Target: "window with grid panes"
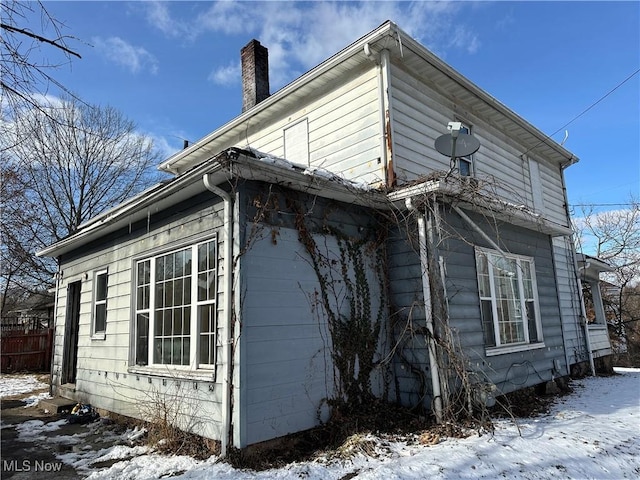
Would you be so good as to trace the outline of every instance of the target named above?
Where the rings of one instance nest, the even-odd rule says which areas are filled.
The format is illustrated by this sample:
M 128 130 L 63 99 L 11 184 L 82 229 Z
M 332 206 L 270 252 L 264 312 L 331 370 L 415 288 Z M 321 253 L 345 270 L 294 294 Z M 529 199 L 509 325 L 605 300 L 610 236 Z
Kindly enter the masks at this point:
M 135 323 L 135 365 L 171 365 L 205 369 L 215 367 L 217 313 L 216 303 L 217 289 L 217 242 L 215 238 L 210 240 L 145 259 L 136 262 Z
M 542 341 L 535 274 L 535 266 L 532 258 L 483 249 L 476 249 L 476 264 L 478 280 L 481 311 L 485 344 L 489 348 L 497 348 L 523 344 L 534 344 Z

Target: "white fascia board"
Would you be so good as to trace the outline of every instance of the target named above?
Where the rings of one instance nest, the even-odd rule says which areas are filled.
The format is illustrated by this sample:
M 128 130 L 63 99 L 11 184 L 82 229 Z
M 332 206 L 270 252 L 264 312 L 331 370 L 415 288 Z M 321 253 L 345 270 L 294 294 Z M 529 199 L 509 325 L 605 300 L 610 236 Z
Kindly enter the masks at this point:
M 576 259 L 580 266 L 581 266 L 586 270 L 592 272 L 594 277 L 598 278 L 600 272 L 613 272 L 615 269 L 605 261 L 597 257 L 595 257 L 581 253 L 576 254 Z
M 426 195 L 435 194 L 442 200 L 446 202 L 453 202 L 460 207 L 466 210 L 480 212 L 505 222 L 554 236 L 569 235 L 573 232 L 571 228 L 554 223 L 522 207 L 490 196 L 474 193 L 471 200 L 465 200 L 464 186 L 449 183 L 443 180 L 435 179 L 399 189 L 389 193 L 387 198 L 401 209 L 405 208 L 406 199 L 421 199 Z
M 458 72 L 400 29 L 396 27 L 400 35 L 402 35 L 402 42 L 403 46 L 411 50 L 417 55 L 435 67 L 451 79 L 451 80 L 472 93 L 485 103 L 490 105 L 516 125 L 532 134 L 539 142 L 536 147 L 543 144 L 553 149 L 563 160 L 559 162 L 565 168 L 578 162 L 579 158 L 549 137 L 516 113 L 504 104 L 479 87 L 467 78 Z
M 63 239 L 37 252 L 36 255 L 40 257 L 57 257 L 104 235 L 112 232 L 145 218 L 148 214 L 157 212 L 190 196 L 200 191 L 204 191 L 204 185 L 200 186 L 198 183 L 204 173 L 212 173 L 221 170 L 220 164 L 211 165 L 208 161 L 204 167 L 195 168 L 190 172 L 165 184 L 161 184 L 146 191 L 144 195 L 140 194 L 112 209 L 82 224 L 77 233 Z
M 388 209 L 392 206 L 384 193 L 378 190 L 361 188 L 319 175 L 305 173 L 304 169 L 294 166 L 289 168 L 265 162 L 246 156 L 241 156 L 236 160 L 232 162 L 231 173 L 234 177 L 250 180 L 262 181 L 308 194 L 352 204 L 377 209 Z
M 364 54 L 364 44 L 372 44 L 390 35 L 394 35 L 398 28 L 394 23 L 389 21 L 326 60 L 256 105 L 224 125 L 204 137 L 185 149 L 181 150 L 159 165 L 160 170 L 175 174 L 179 174 L 183 165 L 188 163 L 187 157 L 198 154 L 201 149 L 213 141 L 239 127 L 244 129 L 247 120 L 265 111 L 281 100 L 285 99 L 297 90 L 316 79 L 354 55 L 362 54 L 363 62 L 368 61 Z
M 273 110 L 276 104 L 286 99 L 300 89 L 356 55 L 362 55 L 362 62 L 369 62 L 364 52 L 364 46 L 368 44 L 372 53 L 384 48 L 392 49 L 400 62 L 403 56 L 410 52 L 431 65 L 465 90 L 470 92 L 485 104 L 491 105 L 497 112 L 531 135 L 538 143 L 533 148 L 545 145 L 557 155 L 556 160 L 564 168 L 575 163 L 580 159 L 557 143 L 495 98 L 483 90 L 443 61 L 407 34 L 394 23 L 389 21 L 353 43 L 253 107 L 191 145 L 175 154 L 159 165 L 158 169 L 177 175 L 189 168 L 191 162 L 198 162 L 188 157 L 207 156 L 206 147 L 225 136 L 231 135 L 238 128 L 244 129 L 247 121 L 255 117 L 269 115 L 269 109 Z M 218 151 L 232 145 L 212 147 Z
M 369 190 L 318 175 L 307 173 L 303 169 L 293 165 L 287 166 L 271 164 L 244 153 L 238 149 L 231 149 L 219 154 L 166 184 L 147 190 L 147 195 L 139 195 L 111 210 L 85 223 L 77 233 L 58 242 L 38 252 L 36 256 L 57 257 L 96 239 L 147 217 L 147 215 L 159 212 L 206 189 L 201 177 L 206 174 L 215 174 L 214 182 L 220 184 L 233 178 L 262 181 L 321 197 L 372 208 L 387 209 L 391 206 L 384 193 L 376 190 Z

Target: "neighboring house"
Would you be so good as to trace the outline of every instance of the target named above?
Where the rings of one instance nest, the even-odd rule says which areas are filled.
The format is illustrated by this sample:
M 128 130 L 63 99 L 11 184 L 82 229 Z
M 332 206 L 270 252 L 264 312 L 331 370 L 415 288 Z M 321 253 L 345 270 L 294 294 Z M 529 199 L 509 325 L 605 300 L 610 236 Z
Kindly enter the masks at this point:
M 39 253 L 58 258 L 55 360 L 51 377 L 56 393 L 125 415 L 144 416 L 139 408 L 178 394 L 182 426 L 222 442 L 224 452 L 313 427 L 328 417 L 331 401 L 340 398 L 362 403 L 374 396 L 434 412 L 441 417 L 452 383 L 451 370 L 461 369 L 471 381 L 465 385 L 477 400 L 491 402 L 491 397 L 569 374 L 572 363 L 588 361 L 577 272 L 562 174 L 577 158 L 428 51 L 389 21 L 275 93 L 269 96 L 266 49 L 254 40 L 243 50 L 244 113 L 161 164 L 160 168 L 176 176 L 80 226 L 78 232 Z M 435 150 L 434 141 L 456 120 L 482 144 L 478 153 L 452 161 Z
M 8 329 L 12 329 L 35 330 L 53 327 L 53 314 L 55 302 L 52 294 L 45 292 L 43 293 L 36 293 L 32 294 L 12 310 L 8 312 L 6 317 L 2 319 L 2 327 Z
M 612 267 L 601 259 L 584 254 L 577 254 L 576 258 L 582 286 L 589 293 L 589 302 L 584 302 L 586 311 L 585 315 L 588 320 L 584 327 L 588 333 L 589 346 L 592 353 L 590 359 L 592 365 L 594 360 L 603 358 L 610 358 L 612 351 L 608 328 L 608 314 L 605 310 L 603 300 L 603 290 L 612 292 L 620 289 L 611 284 L 600 280 L 600 274 L 614 271 Z

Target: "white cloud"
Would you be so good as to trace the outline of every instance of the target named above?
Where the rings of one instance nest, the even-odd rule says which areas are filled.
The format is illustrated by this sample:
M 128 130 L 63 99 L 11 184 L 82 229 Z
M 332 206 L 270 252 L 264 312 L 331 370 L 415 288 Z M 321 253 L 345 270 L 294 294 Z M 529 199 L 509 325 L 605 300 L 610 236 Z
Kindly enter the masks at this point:
M 118 37 L 112 37 L 105 39 L 96 36 L 92 41 L 96 47 L 106 58 L 115 63 L 128 69 L 133 73 L 137 73 L 143 70 L 146 70 L 155 75 L 158 70 L 158 61 L 155 56 L 148 52 L 145 48 L 132 45 Z
M 480 45 L 479 41 L 475 35 L 464 28 L 465 27 L 458 26 L 453 29 L 451 38 L 449 44 L 452 48 L 453 47 L 460 49 L 465 50 L 469 53 L 473 54 L 477 51 Z
M 221 32 L 227 34 L 242 34 L 256 30 L 263 20 L 263 3 L 257 2 L 215 1 L 208 10 L 201 13 L 196 18 L 193 27 L 199 31 L 210 31 Z
M 240 80 L 241 76 L 241 65 L 239 61 L 238 62 L 234 62 L 226 66 L 218 67 L 212 71 L 208 78 L 211 81 L 217 84 L 222 85 L 232 85 Z
M 480 46 L 479 40 L 470 27 L 459 22 L 458 13 L 466 7 L 465 2 L 409 2 L 401 1 L 367 2 L 259 2 L 217 1 L 191 18 L 181 18 L 177 16 L 178 3 L 145 2 L 148 20 L 167 35 L 193 39 L 207 31 L 226 35 L 245 36 L 247 41 L 254 37 L 269 49 L 270 80 L 272 92 L 276 90 L 383 23 L 391 19 L 409 34 L 441 56 L 453 49 L 474 53 Z M 215 68 L 209 78 L 213 81 L 222 84 L 240 81 L 239 69 L 234 64 Z
M 143 9 L 148 22 L 160 30 L 166 35 L 173 38 L 181 38 L 194 39 L 198 32 L 193 29 L 189 22 L 182 22 L 172 16 L 169 9 L 169 2 L 151 1 L 146 1 L 138 5 Z
M 182 144 L 178 145 L 174 143 L 170 143 L 168 139 L 164 136 L 152 133 L 145 134 L 150 138 L 151 138 L 157 151 L 158 151 L 160 155 L 163 160 L 169 158 L 182 148 Z

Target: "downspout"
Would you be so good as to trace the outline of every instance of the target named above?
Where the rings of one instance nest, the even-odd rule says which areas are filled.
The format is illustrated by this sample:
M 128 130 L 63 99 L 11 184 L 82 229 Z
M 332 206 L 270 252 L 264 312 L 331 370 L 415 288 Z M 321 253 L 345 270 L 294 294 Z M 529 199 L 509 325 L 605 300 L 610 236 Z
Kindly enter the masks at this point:
M 62 273 L 60 266 L 60 262 L 59 258 L 56 258 L 58 266 L 57 271 L 55 275 L 55 292 L 54 303 L 53 320 L 53 339 L 51 351 L 50 376 L 49 394 L 54 397 L 54 378 L 55 356 L 55 349 L 56 343 L 55 339 L 56 335 L 58 310 L 59 294 L 59 290 Z
M 574 255 L 575 268 L 577 285 L 580 303 L 582 317 L 581 322 L 584 330 L 585 338 L 585 342 L 588 353 L 588 357 L 592 376 L 596 376 L 596 372 L 595 367 L 593 353 L 590 340 L 589 329 L 587 319 L 586 308 L 584 303 L 584 299 L 582 293 L 582 282 L 580 278 L 579 272 L 581 268 L 577 266 L 577 262 Z M 588 268 L 588 262 L 584 268 Z
M 575 250 L 575 245 L 573 241 L 573 234 L 569 237 L 572 256 L 573 258 L 574 274 L 577 286 L 579 300 L 582 318 L 581 321 L 585 337 L 585 345 L 587 349 L 588 357 L 592 376 L 596 376 L 596 373 L 590 339 L 586 313 L 586 309 L 584 303 L 584 299 L 582 293 L 582 283 L 580 279 Z M 564 176 L 564 169 L 576 162 L 572 162 L 573 158 L 568 162 L 560 166 L 560 176 L 562 185 L 566 218 L 570 227 L 571 225 L 566 186 Z M 570 371 L 570 365 L 566 366 Z
M 570 356 L 568 346 L 567 336 L 565 322 L 565 316 L 562 312 L 563 308 L 561 298 L 561 293 L 559 288 L 556 288 L 556 296 L 560 312 L 560 323 L 566 370 L 566 375 L 570 375 Z M 552 251 L 553 263 L 552 261 L 554 278 L 557 283 L 559 278 L 558 271 L 558 264 L 556 248 L 552 237 L 550 244 Z M 566 246 L 566 237 L 563 237 L 562 240 Z
M 578 277 L 578 283 L 577 285 L 579 292 L 582 320 L 582 325 L 584 330 L 586 347 L 588 352 L 588 357 L 592 376 L 596 376 L 596 372 L 595 367 L 593 353 L 590 340 L 589 329 L 587 319 L 586 311 L 584 303 L 584 299 L 582 295 L 582 282 Z
M 426 323 L 426 327 L 429 335 L 427 340 L 428 346 L 429 361 L 434 403 L 434 411 L 437 423 L 443 423 L 443 402 L 440 381 L 440 371 L 437 360 L 436 349 L 434 338 L 434 330 L 433 311 L 431 295 L 429 261 L 427 243 L 426 221 L 425 216 L 422 212 L 419 212 L 413 203 L 411 198 L 407 198 L 405 202 L 408 209 L 418 213 L 417 226 L 418 226 L 420 259 L 422 275 L 422 284 Z
M 393 153 L 392 118 L 392 110 L 393 112 L 390 83 L 390 55 L 389 50 L 383 49 L 380 53 L 382 88 L 381 95 L 383 96 L 384 106 L 384 111 L 382 112 L 384 125 L 384 135 L 385 144 L 383 145 L 385 154 L 384 164 L 385 166 L 385 180 L 387 188 L 395 185 L 395 173 Z
M 231 368 L 232 356 L 231 345 L 233 341 L 232 334 L 232 327 L 233 317 L 232 312 L 233 262 L 233 243 L 232 239 L 233 213 L 232 205 L 233 201 L 231 194 L 212 183 L 208 173 L 202 176 L 205 188 L 224 200 L 224 218 L 223 229 L 225 233 L 224 248 L 224 290 L 223 295 L 224 317 L 224 338 L 222 343 L 223 351 L 223 372 L 222 413 L 221 457 L 226 457 L 229 452 L 231 431 L 233 374 L 233 369 Z
M 390 61 L 389 56 L 389 52 L 386 48 L 380 51 L 380 60 L 378 61 L 371 51 L 369 44 L 364 44 L 364 52 L 367 57 L 378 65 L 378 101 L 380 136 L 380 163 L 382 164 L 383 176 L 383 184 L 389 188 L 393 185 L 395 176 L 393 167 L 392 150 L 391 124 L 390 113 L 391 111 L 389 89 L 389 79 L 390 75 L 389 70 Z

